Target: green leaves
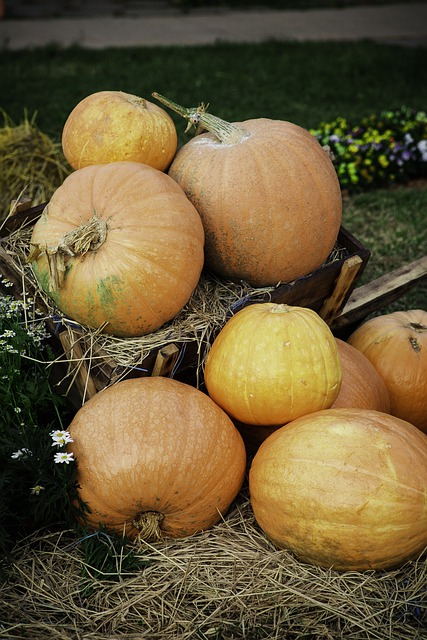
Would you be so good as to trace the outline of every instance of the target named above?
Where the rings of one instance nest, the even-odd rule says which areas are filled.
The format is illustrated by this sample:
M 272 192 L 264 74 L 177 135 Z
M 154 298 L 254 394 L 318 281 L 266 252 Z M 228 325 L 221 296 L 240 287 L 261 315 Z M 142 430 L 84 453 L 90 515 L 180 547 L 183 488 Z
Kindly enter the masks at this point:
M 74 465 L 57 465 L 54 461 L 51 432 L 60 428 L 71 419 L 71 411 L 62 397 L 54 391 L 49 380 L 49 371 L 44 363 L 52 359 L 44 326 L 30 302 L 15 301 L 11 296 L 0 296 L 0 393 L 1 403 L 0 426 L 0 520 L 0 553 L 7 555 L 16 539 L 21 535 L 31 532 L 34 528 L 69 519 L 71 513 L 69 491 L 74 479 Z

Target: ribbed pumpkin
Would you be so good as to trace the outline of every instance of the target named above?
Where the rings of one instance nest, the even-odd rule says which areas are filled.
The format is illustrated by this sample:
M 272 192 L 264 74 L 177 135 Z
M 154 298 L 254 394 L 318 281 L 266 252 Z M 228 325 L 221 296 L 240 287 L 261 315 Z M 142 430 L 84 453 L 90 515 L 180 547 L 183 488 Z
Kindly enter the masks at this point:
M 423 310 L 414 310 L 400 311 L 375 317 L 367 321 L 354 332 L 348 340 L 349 344 L 363 353 L 370 361 L 384 381 L 389 393 L 391 404 L 390 413 L 407 421 L 427 433 L 427 312 Z
M 231 416 L 243 423 L 263 425 L 281 425 L 304 414 L 330 407 L 338 395 L 342 376 L 337 346 L 330 329 L 317 313 L 309 309 L 273 303 L 260 303 L 247 306 L 234 315 L 224 326 L 214 341 L 206 359 L 204 375 L 205 384 L 211 398 Z
M 176 152 L 177 144 L 177 132 L 173 121 L 167 112 L 157 105 L 135 95 L 119 91 L 100 91 L 86 97 L 76 105 L 67 118 L 62 133 L 62 144 L 63 152 L 70 165 L 76 170 L 89 165 L 123 161 L 135 161 L 144 163 L 163 171 L 168 167 Z
M 253 460 L 249 476 L 250 495 L 254 514 L 259 525 L 278 547 L 291 550 L 302 560 L 318 565 L 343 570 L 385 569 L 395 567 L 420 554 L 427 544 L 427 436 L 407 422 L 381 412 L 358 409 L 329 409 L 302 417 L 277 430 L 263 442 Z
M 246 457 L 243 441 L 230 419 L 207 395 L 189 385 L 165 377 L 150 377 L 122 381 L 94 396 L 78 411 L 69 428 L 73 441 L 68 446 L 77 461 L 77 478 L 79 497 L 89 506 L 88 524 L 96 527 L 100 524 L 120 534 L 125 533 L 129 538 L 156 539 L 164 537 L 186 537 L 198 531 L 207 529 L 220 520 L 239 491 L 245 475 Z
M 338 179 L 331 160 L 315 138 L 306 129 L 289 122 L 262 118 L 233 123 L 228 123 L 200 109 L 185 109 L 156 94 L 152 94 L 157 98 L 194 123 L 209 130 L 194 137 L 178 151 L 169 169 L 169 173 L 183 189 L 201 215 L 206 235 L 205 258 L 206 267 L 227 280 L 243 280 L 256 287 L 291 281 L 315 270 L 327 259 L 336 241 L 341 223 L 342 201 Z
M 340 359 L 342 371 L 342 382 L 339 394 L 331 408 L 355 408 L 370 409 L 390 413 L 390 398 L 385 383 L 369 360 L 359 351 L 348 343 L 336 338 Z
M 41 286 L 63 313 L 78 322 L 96 329 L 100 327 L 107 333 L 125 337 L 150 333 L 175 316 L 186 303 L 197 284 L 203 265 L 204 232 L 199 215 L 178 185 L 166 174 L 141 163 L 124 162 L 90 166 L 72 173 L 55 192 L 34 228 L 31 240 L 32 250 L 28 259 Z

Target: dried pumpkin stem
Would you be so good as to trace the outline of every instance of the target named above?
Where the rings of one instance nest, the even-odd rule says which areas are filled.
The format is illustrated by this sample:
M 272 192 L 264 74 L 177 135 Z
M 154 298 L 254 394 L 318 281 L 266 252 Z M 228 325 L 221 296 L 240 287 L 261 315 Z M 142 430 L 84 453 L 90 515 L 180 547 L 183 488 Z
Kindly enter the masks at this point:
M 107 236 L 107 223 L 94 214 L 89 221 L 70 231 L 64 234 L 58 245 L 59 249 L 72 256 L 79 255 L 83 255 L 89 251 L 95 251 L 104 243 Z
M 122 92 L 121 92 L 127 101 L 134 105 L 138 106 L 142 109 L 147 109 L 147 101 L 143 98 L 138 96 L 134 96 L 128 97 Z
M 164 535 L 161 529 L 161 523 L 165 517 L 160 512 L 154 511 L 147 511 L 140 514 L 138 520 L 133 520 L 132 523 L 138 531 L 138 535 L 137 538 L 139 542 L 144 541 L 159 541 L 164 539 Z
M 152 96 L 186 119 L 189 123 L 187 129 L 192 126 L 205 129 L 212 133 L 224 144 L 237 144 L 249 136 L 249 132 L 243 127 L 239 125 L 225 121 L 206 111 L 206 107 L 202 102 L 198 107 L 186 108 L 153 91 Z
M 108 227 L 106 222 L 95 215 L 93 215 L 90 220 L 63 235 L 57 246 L 51 247 L 38 245 L 34 245 L 26 262 L 34 262 L 41 254 L 45 254 L 48 262 L 49 270 L 49 279 L 48 286 L 50 291 L 58 290 L 63 285 L 65 274 L 67 257 L 82 256 L 91 251 L 95 251 L 100 248 L 105 241 L 107 236 Z

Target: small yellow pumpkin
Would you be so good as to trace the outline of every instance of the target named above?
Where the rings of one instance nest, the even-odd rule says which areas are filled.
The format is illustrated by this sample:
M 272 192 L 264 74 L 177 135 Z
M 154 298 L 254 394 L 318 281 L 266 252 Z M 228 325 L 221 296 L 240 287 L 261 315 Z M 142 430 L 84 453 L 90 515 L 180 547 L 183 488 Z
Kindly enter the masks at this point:
M 167 169 L 176 152 L 177 144 L 177 132 L 173 121 L 165 110 L 141 97 L 119 91 L 101 91 L 89 95 L 76 105 L 67 118 L 62 133 L 62 146 L 64 155 L 71 166 L 76 170 L 89 165 L 104 164 L 112 162 L 128 161 L 141 162 L 162 171 Z
M 310 309 L 273 303 L 261 303 L 247 306 L 234 315 L 224 326 L 214 341 L 206 359 L 204 377 L 207 390 L 213 400 L 235 419 L 243 423 L 261 425 L 281 425 L 304 414 L 330 407 L 339 393 L 342 375 L 337 345 L 330 329 L 317 313 Z

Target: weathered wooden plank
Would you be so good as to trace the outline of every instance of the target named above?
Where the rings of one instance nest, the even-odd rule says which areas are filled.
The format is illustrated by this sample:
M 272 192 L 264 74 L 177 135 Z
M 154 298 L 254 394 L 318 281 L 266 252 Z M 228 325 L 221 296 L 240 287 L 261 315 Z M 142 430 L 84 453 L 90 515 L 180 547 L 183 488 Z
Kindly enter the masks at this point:
M 357 275 L 362 264 L 362 259 L 359 255 L 354 255 L 344 261 L 334 287 L 332 293 L 324 302 L 319 312 L 320 316 L 329 326 L 339 314 L 344 304 L 347 295 Z
M 151 374 L 151 376 L 165 376 L 169 375 L 172 371 L 176 363 L 179 353 L 179 349 L 176 345 L 172 344 L 168 344 L 158 350 Z
M 370 314 L 377 311 L 398 299 L 405 293 L 421 282 L 427 280 L 427 255 L 417 260 L 405 265 L 366 284 L 355 289 L 350 296 L 342 312 L 332 323 L 332 330 L 337 330 L 361 321 Z

